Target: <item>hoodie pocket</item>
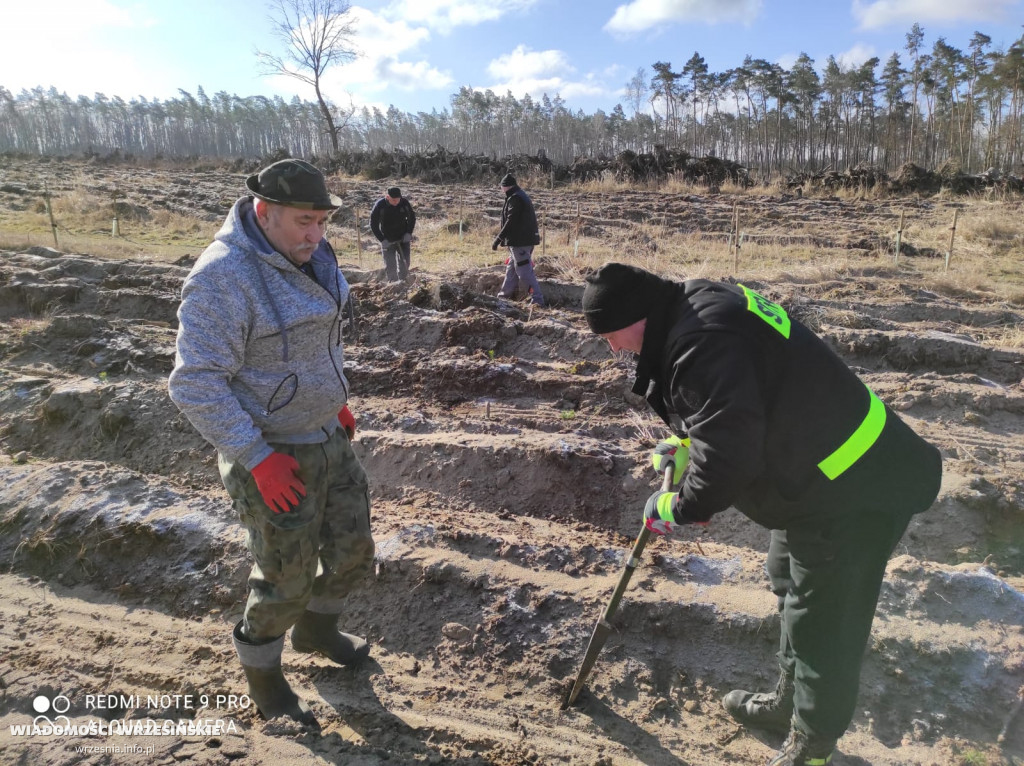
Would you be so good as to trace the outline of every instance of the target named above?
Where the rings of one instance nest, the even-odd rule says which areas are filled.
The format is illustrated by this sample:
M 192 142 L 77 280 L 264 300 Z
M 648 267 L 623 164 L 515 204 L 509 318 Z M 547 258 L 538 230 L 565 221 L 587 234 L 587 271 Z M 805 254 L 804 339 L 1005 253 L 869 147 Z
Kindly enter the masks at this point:
M 269 417 L 289 404 L 296 396 L 298 389 L 298 376 L 294 373 L 289 373 L 277 384 L 268 400 L 265 404 L 263 414 L 265 417 Z

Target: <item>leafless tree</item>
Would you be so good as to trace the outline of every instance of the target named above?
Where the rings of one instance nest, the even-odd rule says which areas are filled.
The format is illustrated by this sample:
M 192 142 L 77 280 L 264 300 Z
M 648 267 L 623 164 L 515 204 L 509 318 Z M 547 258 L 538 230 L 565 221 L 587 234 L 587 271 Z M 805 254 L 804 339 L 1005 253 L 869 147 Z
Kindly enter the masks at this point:
M 334 152 L 338 152 L 338 133 L 344 126 L 337 123 L 334 115 L 322 92 L 322 77 L 329 67 L 353 60 L 358 55 L 351 45 L 355 31 L 354 23 L 350 16 L 350 4 L 345 0 L 271 0 L 273 33 L 286 47 L 283 57 L 259 49 L 255 53 L 267 74 L 279 74 L 291 77 L 313 86 Z M 345 122 L 351 117 L 352 110 L 342 115 Z

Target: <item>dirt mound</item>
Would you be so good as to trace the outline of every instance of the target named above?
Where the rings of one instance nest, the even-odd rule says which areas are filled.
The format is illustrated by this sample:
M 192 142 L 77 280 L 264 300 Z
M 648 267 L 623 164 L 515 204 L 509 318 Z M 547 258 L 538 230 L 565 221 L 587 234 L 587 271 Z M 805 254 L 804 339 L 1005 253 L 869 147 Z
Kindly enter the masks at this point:
M 166 376 L 173 363 L 176 297 L 188 266 L 111 260 L 38 248 L 0 254 L 0 439 L 0 561 L 5 563 L 0 601 L 0 761 L 15 763 L 138 763 L 126 750 L 88 756 L 76 746 L 151 747 L 146 762 L 408 764 L 706 764 L 763 762 L 779 743 L 738 729 L 721 711 L 719 698 L 736 686 L 771 686 L 778 623 L 762 569 L 767 534 L 731 511 L 716 517 L 700 539 L 650 545 L 579 707 L 559 710 L 592 628 L 621 572 L 643 502 L 655 486 L 646 455 L 663 432 L 628 391 L 631 366 L 587 331 L 579 313 L 580 287 L 547 276 L 542 282 L 551 307 L 535 310 L 493 298 L 500 275 L 489 269 L 440 276 L 417 272 L 407 285 L 387 285 L 352 267 L 355 319 L 346 329 L 346 352 L 359 428 L 357 451 L 371 478 L 378 554 L 375 573 L 351 603 L 345 625 L 375 644 L 370 665 L 354 672 L 286 650 L 286 671 L 326 725 L 319 737 L 217 700 L 245 688 L 227 633 L 240 613 L 248 567 L 241 535 L 216 475 L 213 452 L 166 398 Z M 970 296 L 954 301 L 881 276 L 859 275 L 815 283 L 751 284 L 814 326 L 879 394 L 943 451 L 947 474 L 935 508 L 915 518 L 889 570 L 867 655 L 857 715 L 834 764 L 1018 763 L 1024 756 L 1024 724 L 1012 721 L 996 743 L 1024 680 L 1024 422 L 1023 353 L 986 343 L 984 331 L 1024 323 L 1020 311 Z M 69 723 L 224 719 L 233 729 L 216 735 L 15 736 L 9 726 L 31 722 L 36 697 L 67 698 Z M 99 710 L 87 695 L 113 695 L 116 704 Z M 607 218 L 628 216 L 629 194 Z M 695 203 L 684 214 L 709 215 Z

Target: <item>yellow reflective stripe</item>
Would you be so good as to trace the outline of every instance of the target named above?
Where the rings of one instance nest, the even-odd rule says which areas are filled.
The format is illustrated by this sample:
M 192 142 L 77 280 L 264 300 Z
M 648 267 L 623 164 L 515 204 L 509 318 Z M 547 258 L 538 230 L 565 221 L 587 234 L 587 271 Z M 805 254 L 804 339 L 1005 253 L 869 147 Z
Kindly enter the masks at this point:
M 747 309 L 762 319 L 785 338 L 789 339 L 791 328 L 791 321 L 784 309 L 780 306 L 742 284 L 738 283 L 747 299 Z
M 869 388 L 870 399 L 869 410 L 866 417 L 850 437 L 836 450 L 818 464 L 819 469 L 832 481 L 848 469 L 867 452 L 879 437 L 885 425 L 886 419 L 885 405 Z
M 672 508 L 675 493 L 671 492 L 665 492 L 659 497 L 656 505 L 659 517 L 663 521 L 675 523 L 675 519 Z

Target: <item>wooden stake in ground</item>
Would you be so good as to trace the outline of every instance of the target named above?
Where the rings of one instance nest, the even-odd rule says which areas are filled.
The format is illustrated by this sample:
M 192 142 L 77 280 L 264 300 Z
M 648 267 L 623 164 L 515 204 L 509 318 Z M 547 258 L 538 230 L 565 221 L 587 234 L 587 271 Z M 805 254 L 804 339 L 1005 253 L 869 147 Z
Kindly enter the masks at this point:
M 459 203 L 459 238 L 461 242 L 463 235 L 463 193 L 460 188 L 458 195 Z
M 573 253 L 574 257 L 578 256 L 581 225 L 580 203 L 577 200 L 576 205 L 576 217 L 574 231 L 574 249 Z
M 954 213 L 953 222 L 950 231 L 949 247 L 946 254 L 945 263 L 945 270 L 948 271 L 950 261 L 952 254 L 957 224 L 958 213 L 958 209 L 954 209 Z
M 733 219 L 733 232 L 732 236 L 734 249 L 733 254 L 733 268 L 734 274 L 738 272 L 739 255 L 740 247 L 740 238 L 739 217 L 738 204 L 734 204 Z
M 360 224 L 357 217 L 355 221 L 355 225 L 357 244 L 357 257 L 360 269 L 362 267 L 361 260 L 362 249 Z
M 901 209 L 898 227 L 896 234 L 896 239 L 894 260 L 894 264 L 898 264 L 901 248 L 902 236 L 904 228 L 904 217 L 905 211 Z
M 53 237 L 54 244 L 54 248 L 59 250 L 59 246 L 57 234 L 57 225 L 54 218 L 50 196 L 47 188 L 44 184 L 44 198 L 45 206 L 49 219 Z
M 546 253 L 546 215 L 542 213 L 541 224 L 541 254 L 543 257 Z

